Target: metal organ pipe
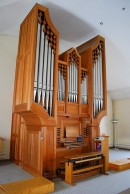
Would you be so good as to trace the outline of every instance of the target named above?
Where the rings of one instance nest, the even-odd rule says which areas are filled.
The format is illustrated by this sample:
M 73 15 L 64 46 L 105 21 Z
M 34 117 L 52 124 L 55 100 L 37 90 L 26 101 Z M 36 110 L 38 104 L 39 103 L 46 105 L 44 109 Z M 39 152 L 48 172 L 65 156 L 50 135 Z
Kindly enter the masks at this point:
M 78 70 L 77 66 L 73 63 L 72 62 L 69 66 L 69 70 L 68 75 L 69 75 L 68 90 L 69 95 L 68 100 L 70 102 L 77 102 L 78 88 Z
M 99 53 L 100 61 L 100 74 L 101 72 L 100 80 L 101 94 L 100 92 L 101 96 L 101 110 L 103 107 L 103 79 L 102 66 L 102 48 L 100 45 L 100 55 Z
M 66 69 L 66 65 L 62 64 L 59 63 L 58 68 L 58 100 L 63 101 L 65 100 L 65 83 Z
M 54 33 L 51 30 L 46 20 L 43 12 L 39 12 L 38 21 L 37 40 L 36 59 L 35 69 L 34 88 L 34 102 L 41 104 L 46 110 L 50 116 L 52 116 L 53 96 L 53 80 L 54 60 L 54 56 L 55 50 L 54 52 L 55 37 Z
M 53 49 L 51 49 L 51 59 L 50 66 L 51 64 L 50 71 L 51 78 L 50 81 L 50 117 L 52 114 L 52 104 L 53 100 L 52 102 L 53 96 L 53 79 L 54 65 L 54 58 Z
M 88 76 L 86 71 L 82 70 L 81 73 L 81 103 L 83 104 L 87 104 L 87 94 L 88 96 L 87 92 L 88 88 L 87 90 L 88 86 Z
M 60 95 L 61 92 L 60 87 L 60 70 L 58 70 L 58 100 L 61 100 Z
M 39 86 L 39 69 L 40 55 L 40 51 L 41 41 L 41 37 L 42 25 L 40 21 L 39 21 L 38 25 L 37 38 L 37 43 L 36 58 L 35 70 L 34 85 L 34 101 L 38 101 Z
M 71 98 L 71 102 L 73 102 L 73 84 L 74 80 L 73 79 L 74 75 L 73 68 L 73 64 L 70 65 L 71 69 L 71 79 L 70 86 L 71 86 L 70 90 Z
M 94 61 L 93 72 L 93 95 L 94 93 L 93 100 L 93 112 L 94 118 L 96 114 L 95 115 L 96 111 L 96 80 L 95 82 L 96 78 L 96 67 L 95 69 L 96 65 Z
M 75 102 L 77 102 L 78 98 L 78 68 L 74 69 L 76 70 L 76 75 L 75 78 L 76 76 L 75 87 Z
M 75 70 L 73 62 L 72 64 L 72 73 L 71 71 L 72 75 L 72 92 L 71 90 L 72 96 L 72 102 L 75 102 L 75 92 L 74 94 L 75 86 Z
M 102 43 L 100 42 L 98 47 L 93 52 L 93 61 L 94 59 L 93 68 L 93 116 L 96 117 L 96 114 L 102 110 L 103 106 L 103 86 L 102 69 Z
M 71 99 L 71 64 L 69 67 L 68 78 L 69 76 L 69 85 L 68 90 L 69 98 L 68 99 L 70 103 Z

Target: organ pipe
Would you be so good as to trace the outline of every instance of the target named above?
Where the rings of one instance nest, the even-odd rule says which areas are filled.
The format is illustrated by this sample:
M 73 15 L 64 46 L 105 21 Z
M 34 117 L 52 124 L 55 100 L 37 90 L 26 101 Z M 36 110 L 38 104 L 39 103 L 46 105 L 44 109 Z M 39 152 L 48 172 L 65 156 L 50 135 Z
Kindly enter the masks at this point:
M 66 74 L 67 68 L 65 64 L 63 64 L 60 62 L 58 66 L 58 100 L 60 101 L 64 101 L 65 99 L 65 92 L 66 78 Z
M 35 70 L 34 87 L 34 102 L 41 104 L 46 110 L 51 117 L 53 115 L 52 111 L 53 103 L 53 79 L 55 51 L 55 45 L 56 39 L 55 35 L 52 31 L 47 23 L 46 19 L 43 12 L 40 11 L 39 14 L 38 19 L 37 38 L 36 58 Z
M 71 50 L 73 51 L 69 53 L 69 66 L 68 70 L 69 68 L 68 75 L 68 102 L 73 102 L 77 103 L 78 101 L 78 83 L 79 75 L 78 77 L 79 73 L 79 57 L 75 51 L 76 50 Z
M 83 104 L 87 104 L 88 102 L 87 95 L 88 97 L 88 90 L 87 92 L 88 88 L 88 78 L 87 71 L 83 70 L 81 70 L 81 103 Z
M 96 117 L 97 113 L 101 111 L 103 107 L 103 85 L 102 68 L 102 42 L 100 42 L 98 46 L 93 52 L 93 116 Z

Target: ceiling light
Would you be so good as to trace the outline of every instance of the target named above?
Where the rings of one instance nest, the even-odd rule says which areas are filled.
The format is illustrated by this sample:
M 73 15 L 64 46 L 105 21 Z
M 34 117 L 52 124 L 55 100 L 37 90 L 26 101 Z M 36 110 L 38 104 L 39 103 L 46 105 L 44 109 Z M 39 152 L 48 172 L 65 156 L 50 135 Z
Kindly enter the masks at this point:
M 103 22 L 100 22 L 100 25 L 103 25 Z
M 127 9 L 124 7 L 123 6 L 122 11 L 125 11 Z

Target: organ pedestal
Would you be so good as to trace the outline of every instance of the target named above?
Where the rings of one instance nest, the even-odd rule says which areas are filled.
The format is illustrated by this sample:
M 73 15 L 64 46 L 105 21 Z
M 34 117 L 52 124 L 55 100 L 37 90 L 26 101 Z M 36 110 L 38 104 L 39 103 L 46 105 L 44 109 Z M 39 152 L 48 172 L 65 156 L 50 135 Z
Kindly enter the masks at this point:
M 61 162 L 68 153 L 70 156 L 75 153 L 85 153 L 94 151 L 94 146 L 93 139 L 99 135 L 99 125 L 102 118 L 106 113 L 106 86 L 105 41 L 103 37 L 98 36 L 83 44 L 76 48 L 71 48 L 67 51 L 59 55 L 58 51 L 59 45 L 59 35 L 50 18 L 48 9 L 40 5 L 36 4 L 22 23 L 20 27 L 19 43 L 16 67 L 14 94 L 12 118 L 11 141 L 11 149 L 10 154 L 12 160 L 34 175 L 39 175 L 55 177 L 56 175 L 56 169 L 60 168 Z M 79 142 L 79 137 L 81 137 L 81 142 Z

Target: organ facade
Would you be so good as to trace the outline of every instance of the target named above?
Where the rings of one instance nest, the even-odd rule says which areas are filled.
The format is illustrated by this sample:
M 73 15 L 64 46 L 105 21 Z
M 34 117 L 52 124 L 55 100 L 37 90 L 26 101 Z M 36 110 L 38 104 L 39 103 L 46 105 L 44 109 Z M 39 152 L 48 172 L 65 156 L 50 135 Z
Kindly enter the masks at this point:
M 105 41 L 103 37 L 97 36 L 76 48 L 71 48 L 65 52 L 59 55 L 59 35 L 50 18 L 48 9 L 40 5 L 36 4 L 21 24 L 20 28 L 19 43 L 16 67 L 14 93 L 11 136 L 11 146 L 10 155 L 12 160 L 34 175 L 40 175 L 48 177 L 55 177 L 58 170 L 64 166 L 65 157 L 70 156 L 76 153 L 86 153 L 95 151 L 94 138 L 100 135 L 100 122 L 104 115 L 106 115 L 106 105 L 107 101 L 106 96 L 106 74 L 105 51 Z

